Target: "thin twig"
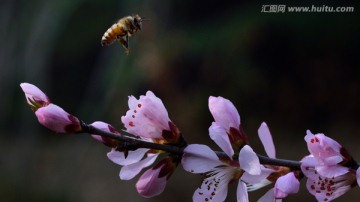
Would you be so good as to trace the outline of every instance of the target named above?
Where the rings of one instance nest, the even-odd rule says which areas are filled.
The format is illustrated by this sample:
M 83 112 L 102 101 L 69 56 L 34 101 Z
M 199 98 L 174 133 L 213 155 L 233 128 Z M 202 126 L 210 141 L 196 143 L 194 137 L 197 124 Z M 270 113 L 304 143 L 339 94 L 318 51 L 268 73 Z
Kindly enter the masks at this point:
M 126 135 L 121 135 L 101 130 L 91 125 L 81 122 L 82 128 L 82 133 L 94 134 L 115 139 L 119 141 L 132 148 L 147 148 L 151 149 L 164 151 L 172 154 L 181 156 L 184 152 L 185 147 L 178 146 L 166 144 L 159 144 L 151 142 L 147 142 L 140 139 L 133 138 L 128 136 L 127 135 L 132 135 L 123 130 L 121 134 L 126 134 Z M 288 167 L 293 170 L 301 170 L 300 166 L 302 162 L 292 160 L 280 159 L 275 159 L 271 158 L 261 155 L 257 154 L 259 158 L 260 163 L 265 165 L 269 165 L 282 166 Z M 226 157 L 226 153 L 217 151 L 215 153 L 220 157 Z M 352 167 L 357 168 L 360 166 L 354 161 Z
M 99 135 L 107 137 L 118 140 L 121 142 L 130 143 L 131 147 L 138 148 L 146 148 L 165 151 L 174 154 L 178 155 L 182 155 L 183 153 L 183 148 L 171 145 L 160 144 L 149 142 L 143 141 L 139 139 L 130 138 L 130 137 L 123 135 L 113 133 L 101 130 L 97 128 L 82 122 L 82 132 L 86 133 Z M 121 132 L 124 133 L 126 132 Z

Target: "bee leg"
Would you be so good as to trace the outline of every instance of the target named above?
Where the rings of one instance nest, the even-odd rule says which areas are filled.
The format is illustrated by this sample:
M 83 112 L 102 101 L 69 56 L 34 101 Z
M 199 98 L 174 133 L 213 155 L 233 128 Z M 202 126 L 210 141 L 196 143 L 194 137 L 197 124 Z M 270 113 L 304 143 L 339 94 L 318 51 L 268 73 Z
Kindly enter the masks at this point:
M 130 51 L 129 46 L 129 35 L 126 35 L 125 37 L 126 45 L 126 49 L 125 47 L 126 51 L 125 49 L 126 54 L 129 54 Z
M 118 39 L 119 42 L 124 48 L 127 55 L 129 53 L 129 49 L 128 46 L 129 48 L 128 43 L 128 36 L 127 35 Z
M 129 36 L 130 35 L 126 35 L 125 37 L 126 45 L 127 43 L 127 47 L 128 49 Z

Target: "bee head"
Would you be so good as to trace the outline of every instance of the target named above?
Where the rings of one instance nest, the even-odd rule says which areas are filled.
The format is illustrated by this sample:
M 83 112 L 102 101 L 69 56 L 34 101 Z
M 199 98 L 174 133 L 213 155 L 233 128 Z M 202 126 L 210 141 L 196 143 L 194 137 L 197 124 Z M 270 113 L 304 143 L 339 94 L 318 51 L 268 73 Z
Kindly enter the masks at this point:
M 141 30 L 142 26 L 142 19 L 144 18 L 142 18 L 137 14 L 133 16 L 134 20 L 134 24 L 137 29 Z

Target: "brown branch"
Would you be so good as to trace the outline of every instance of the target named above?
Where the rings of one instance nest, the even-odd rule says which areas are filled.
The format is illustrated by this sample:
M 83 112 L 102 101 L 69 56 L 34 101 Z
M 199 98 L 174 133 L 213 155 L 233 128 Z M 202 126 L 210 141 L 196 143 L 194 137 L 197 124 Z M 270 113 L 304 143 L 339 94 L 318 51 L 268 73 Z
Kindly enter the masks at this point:
M 124 131 L 121 132 L 123 135 L 113 133 L 101 130 L 96 128 L 91 125 L 82 122 L 82 130 L 81 132 L 85 133 L 94 134 L 107 137 L 114 139 L 119 140 L 124 148 L 129 148 L 133 149 L 142 148 L 146 148 L 164 151 L 173 154 L 178 155 L 182 155 L 184 150 L 186 146 L 178 146 L 166 144 L 159 144 L 145 141 L 127 136 L 125 135 L 132 135 Z M 290 167 L 293 170 L 301 170 L 300 166 L 301 162 L 297 161 L 282 159 L 275 159 L 264 156 L 258 154 L 259 159 L 261 164 L 270 165 Z M 220 157 L 224 157 L 227 155 L 223 152 L 216 151 L 216 154 Z M 355 162 L 351 167 L 357 168 L 360 166 Z
M 91 125 L 81 122 L 82 127 L 82 131 L 81 132 L 85 133 L 94 134 L 107 137 L 118 140 L 123 143 L 125 143 L 124 147 L 139 148 L 146 148 L 165 151 L 174 154 L 178 155 L 182 155 L 183 153 L 183 148 L 171 145 L 160 144 L 149 142 L 143 141 L 139 139 L 135 139 L 127 136 L 113 133 L 101 130 Z M 129 134 L 124 131 L 120 132 L 124 134 Z

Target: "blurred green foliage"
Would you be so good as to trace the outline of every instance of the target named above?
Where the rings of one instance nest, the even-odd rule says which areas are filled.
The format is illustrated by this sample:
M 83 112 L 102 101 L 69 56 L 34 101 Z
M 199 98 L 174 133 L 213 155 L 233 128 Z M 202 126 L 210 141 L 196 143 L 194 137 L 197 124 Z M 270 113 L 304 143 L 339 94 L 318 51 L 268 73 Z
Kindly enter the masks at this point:
M 136 181 L 125 182 L 118 180 L 119 167 L 108 161 L 105 155 L 108 149 L 83 135 L 64 136 L 53 134 L 39 125 L 30 109 L 26 105 L 19 85 L 22 81 L 32 83 L 42 88 L 54 102 L 86 122 L 101 120 L 121 128 L 120 117 L 127 111 L 127 95 L 139 96 L 150 89 L 162 99 L 172 119 L 182 131 L 188 142 L 215 145 L 208 139 L 207 130 L 213 120 L 206 105 L 209 95 L 222 96 L 231 100 L 239 110 L 245 128 L 255 149 L 263 153 L 256 132 L 262 121 L 267 122 L 273 134 L 278 156 L 282 158 L 300 159 L 308 153 L 303 140 L 306 129 L 311 129 L 314 133 L 321 132 L 337 140 L 350 150 L 356 159 L 360 159 L 359 138 L 360 104 L 359 39 L 360 30 L 358 4 L 343 1 L 326 3 L 331 6 L 355 6 L 355 13 L 261 13 L 262 5 L 283 3 L 262 1 L 166 1 L 118 1 L 82 0 L 46 1 L 3 0 L 0 5 L 0 92 L 2 96 L 0 108 L 0 198 L 5 201 L 166 201 L 191 201 L 192 194 L 202 177 L 188 174 L 178 168 L 163 195 L 152 199 L 142 199 L 136 193 L 134 186 Z M 135 13 L 151 19 L 143 24 L 143 29 L 130 39 L 131 54 L 127 56 L 119 44 L 101 48 L 100 41 L 103 34 L 118 18 Z M 302 194 L 291 197 L 288 201 L 316 200 L 302 189 Z M 359 197 L 358 188 L 338 200 L 348 201 Z M 288 6 L 310 6 L 316 3 L 322 7 L 323 2 L 307 3 L 285 3 Z M 254 202 L 266 189 L 249 195 Z M 230 190 L 228 201 L 235 201 L 235 190 Z

